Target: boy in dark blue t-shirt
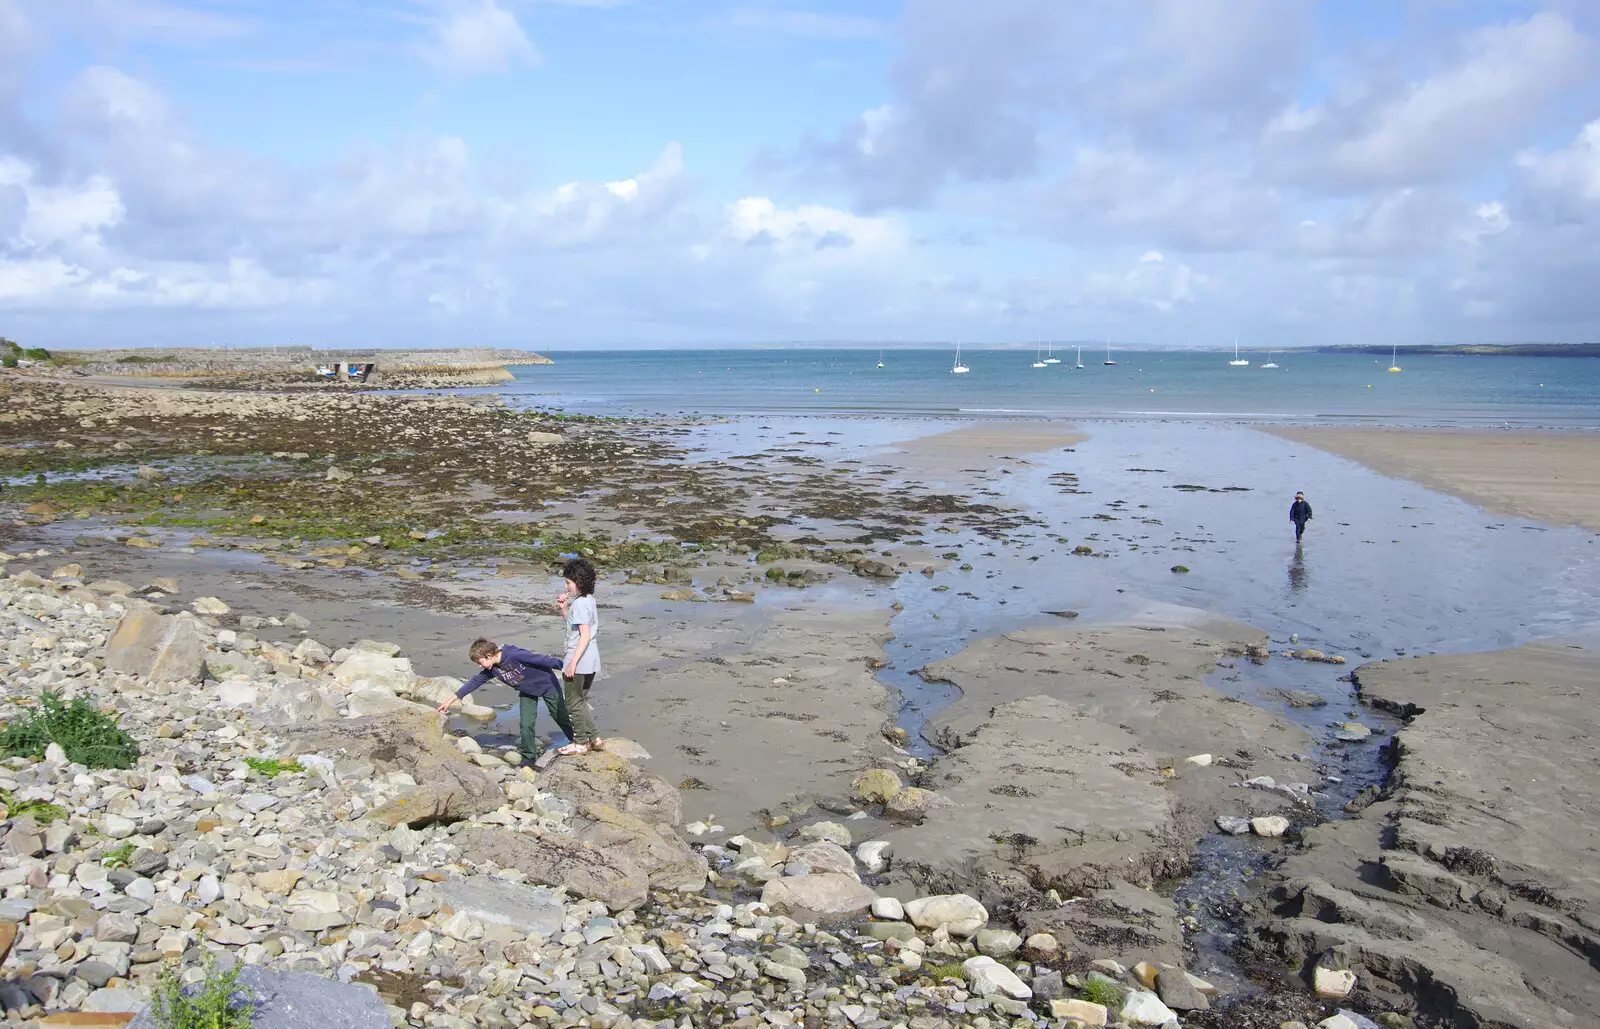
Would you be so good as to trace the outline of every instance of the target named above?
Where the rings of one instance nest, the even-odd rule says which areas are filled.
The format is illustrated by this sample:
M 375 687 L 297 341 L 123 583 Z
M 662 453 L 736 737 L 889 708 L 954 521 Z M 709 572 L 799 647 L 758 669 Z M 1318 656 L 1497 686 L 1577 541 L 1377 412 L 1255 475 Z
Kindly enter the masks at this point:
M 563 665 L 562 659 L 533 653 L 511 645 L 502 646 L 481 637 L 470 646 L 469 656 L 482 670 L 461 686 L 454 696 L 439 705 L 437 712 L 443 714 L 455 703 L 494 678 L 512 688 L 519 694 L 519 750 L 525 763 L 532 763 L 539 755 L 536 733 L 538 706 L 541 699 L 553 719 L 570 740 L 574 738 L 574 731 L 564 702 L 562 684 L 556 673 Z

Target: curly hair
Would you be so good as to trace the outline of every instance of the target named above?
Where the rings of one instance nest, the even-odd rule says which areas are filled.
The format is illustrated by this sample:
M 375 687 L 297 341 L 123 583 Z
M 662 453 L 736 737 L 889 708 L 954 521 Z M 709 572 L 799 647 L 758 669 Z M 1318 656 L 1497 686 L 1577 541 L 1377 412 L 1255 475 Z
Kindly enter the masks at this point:
M 596 584 L 596 571 L 590 562 L 581 558 L 577 558 L 567 562 L 562 569 L 562 574 L 564 578 L 574 583 L 578 586 L 580 596 L 589 596 L 594 593 Z

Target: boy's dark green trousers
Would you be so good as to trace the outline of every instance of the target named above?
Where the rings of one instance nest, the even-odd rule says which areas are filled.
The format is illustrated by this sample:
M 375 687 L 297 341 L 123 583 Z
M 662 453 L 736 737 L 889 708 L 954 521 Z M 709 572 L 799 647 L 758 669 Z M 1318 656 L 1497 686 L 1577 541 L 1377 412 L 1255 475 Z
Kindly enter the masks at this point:
M 519 719 L 520 723 L 519 750 L 524 761 L 532 763 L 538 756 L 540 752 L 536 736 L 536 726 L 539 704 L 541 699 L 553 720 L 570 741 L 574 738 L 574 732 L 562 693 L 556 690 L 540 699 L 519 694 Z

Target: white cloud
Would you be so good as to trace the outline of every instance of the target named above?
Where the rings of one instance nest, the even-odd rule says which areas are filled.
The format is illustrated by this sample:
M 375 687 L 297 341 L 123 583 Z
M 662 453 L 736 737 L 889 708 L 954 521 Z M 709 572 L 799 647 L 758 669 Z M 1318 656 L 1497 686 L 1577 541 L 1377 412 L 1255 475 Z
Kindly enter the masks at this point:
M 1541 12 L 1524 21 L 1477 29 L 1465 35 L 1450 60 L 1427 77 L 1404 83 L 1371 75 L 1343 83 L 1332 100 L 1322 106 L 1284 110 L 1268 127 L 1262 144 L 1285 171 L 1307 181 L 1340 186 L 1385 185 L 1435 179 L 1461 174 L 1538 130 L 1551 100 L 1591 77 L 1592 43 L 1558 12 Z
M 517 67 L 537 64 L 541 57 L 526 35 L 514 12 L 505 7 L 497 0 L 438 0 L 438 10 L 431 20 L 433 37 L 428 54 L 439 67 L 456 74 L 469 75 L 506 73 Z
M 889 26 L 876 18 L 857 15 L 828 14 L 799 9 L 765 6 L 739 6 L 727 13 L 726 20 L 734 28 L 767 36 L 840 41 L 845 40 L 880 39 L 888 36 Z
M 1548 193 L 1587 202 L 1600 202 L 1600 120 L 1594 120 L 1583 127 L 1572 144 L 1565 148 L 1546 154 L 1531 153 L 1522 155 L 1517 162 L 1535 188 Z

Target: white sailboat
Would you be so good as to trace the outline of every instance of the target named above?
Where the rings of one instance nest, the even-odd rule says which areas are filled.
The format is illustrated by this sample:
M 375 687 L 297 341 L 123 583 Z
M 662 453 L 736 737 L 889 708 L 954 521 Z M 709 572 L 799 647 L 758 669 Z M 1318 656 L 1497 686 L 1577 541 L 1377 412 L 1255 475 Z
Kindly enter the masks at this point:
M 1234 351 L 1234 359 L 1229 361 L 1229 365 L 1239 367 L 1248 366 L 1251 362 L 1247 359 L 1242 359 L 1239 357 L 1238 344 L 1238 340 L 1236 336 Z
M 1047 350 L 1047 354 L 1044 360 L 1044 364 L 1049 365 L 1053 365 L 1061 363 L 1060 359 L 1053 358 L 1053 343 L 1049 343 Z
M 952 374 L 963 374 L 967 373 L 971 370 L 962 363 L 960 353 L 960 345 L 958 342 L 956 353 L 955 362 L 951 370 Z
M 1111 359 L 1111 349 L 1108 340 L 1106 343 L 1106 358 L 1103 362 L 1103 365 L 1108 366 L 1114 366 L 1118 363 Z
M 1396 373 L 1402 371 L 1397 362 L 1397 345 L 1392 346 L 1391 365 L 1386 371 Z
M 1077 349 L 1077 358 L 1075 367 L 1082 370 L 1085 366 L 1082 361 L 1082 349 L 1080 345 Z
M 1264 363 L 1259 367 L 1263 369 L 1275 369 L 1280 367 L 1272 358 L 1273 352 L 1269 350 L 1268 355 L 1268 361 Z
M 1033 368 L 1045 368 L 1049 366 L 1043 359 L 1041 353 L 1036 349 L 1036 360 L 1032 365 Z
M 880 350 L 879 358 L 876 367 L 880 369 L 884 368 L 885 366 L 883 359 L 883 352 L 884 351 Z

